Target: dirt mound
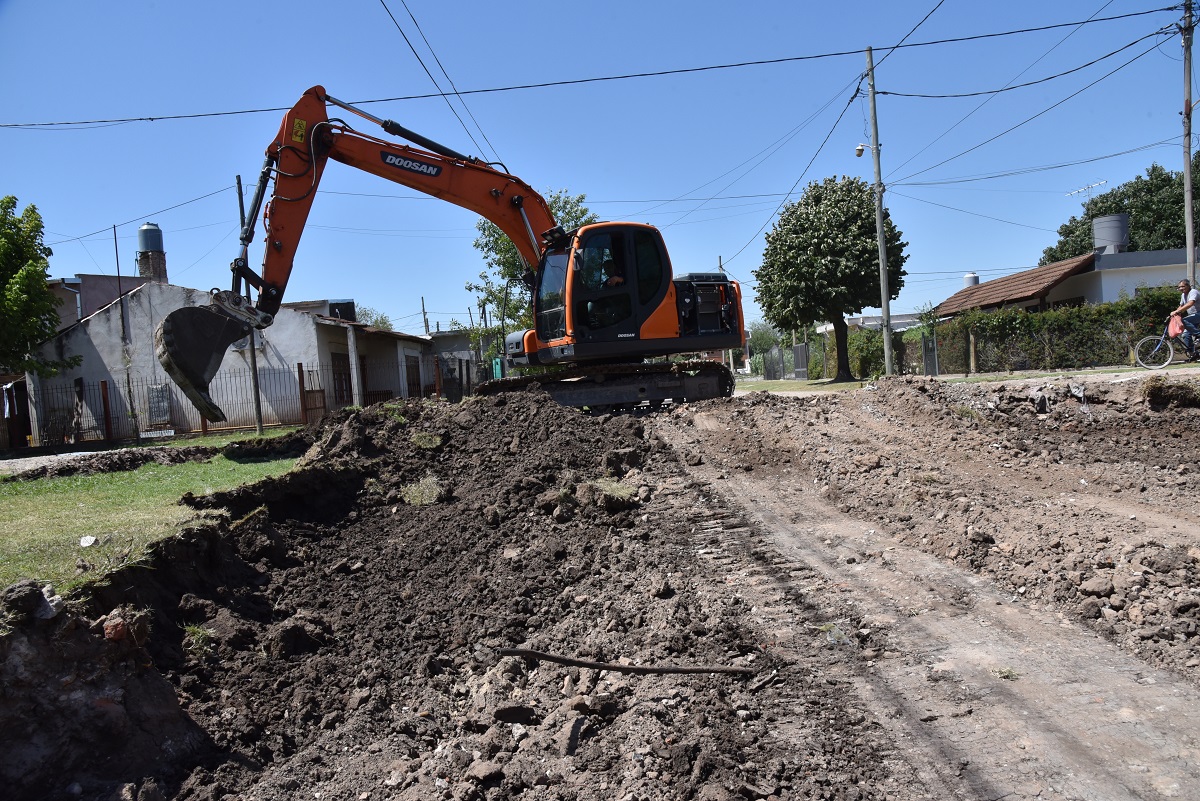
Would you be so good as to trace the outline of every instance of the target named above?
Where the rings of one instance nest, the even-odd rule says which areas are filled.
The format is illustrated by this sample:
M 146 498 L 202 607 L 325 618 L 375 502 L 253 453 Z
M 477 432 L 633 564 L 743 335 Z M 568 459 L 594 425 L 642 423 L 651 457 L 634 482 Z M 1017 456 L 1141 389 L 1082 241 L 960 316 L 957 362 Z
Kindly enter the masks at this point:
M 204 734 L 140 762 L 90 759 L 85 748 L 68 749 L 73 760 L 42 745 L 42 771 L 9 772 L 14 798 L 172 797 L 186 799 L 325 797 L 610 799 L 883 798 L 910 780 L 868 718 L 821 668 L 842 658 L 828 650 L 821 613 L 811 610 L 811 663 L 782 663 L 767 654 L 748 620 L 752 609 L 706 577 L 697 525 L 741 528 L 735 514 L 688 479 L 672 454 L 633 416 L 595 417 L 555 405 L 541 393 L 516 393 L 449 406 L 422 402 L 390 403 L 336 419 L 289 476 L 186 503 L 227 510 L 227 521 L 159 543 L 147 564 L 126 569 L 78 600 L 71 612 L 21 625 L 8 642 L 39 640 L 38 660 L 10 644 L 4 664 L 50 686 L 65 664 L 55 649 L 84 631 L 103 649 L 103 623 L 117 610 L 136 610 L 149 625 L 134 661 L 143 675 L 166 677 L 183 712 Z M 62 704 L 41 720 L 48 740 L 65 731 L 100 733 Z M 504 654 L 514 648 L 610 666 L 604 670 Z M 737 673 L 624 673 L 614 663 L 645 669 L 712 666 Z M 93 707 L 108 685 L 84 682 L 78 699 Z M 124 681 L 124 704 L 148 696 L 134 681 Z
M 206 461 L 219 453 L 231 459 L 244 461 L 283 458 L 300 455 L 311 445 L 314 437 L 313 432 L 302 430 L 279 437 L 269 438 L 256 438 L 235 442 L 221 448 L 200 445 L 188 446 L 167 446 L 105 451 L 100 453 L 73 457 L 1 477 L 0 481 L 29 481 L 43 478 L 127 471 L 132 471 L 150 463 L 166 465 L 194 461 Z
M 145 563 L 129 566 L 66 603 L 28 584 L 11 588 L 3 600 L 11 629 L 0 640 L 0 773 L 14 799 L 291 799 L 297 797 L 494 800 L 826 799 L 1047 798 L 1134 798 L 1148 787 L 1192 787 L 1188 739 L 1200 735 L 1200 712 L 1181 700 L 1200 679 L 1200 554 L 1192 528 L 1200 411 L 1186 406 L 1192 385 L 1140 376 L 977 385 L 891 378 L 857 392 L 801 398 L 752 395 L 683 406 L 655 416 L 588 416 L 530 391 L 447 404 L 395 401 L 333 419 L 289 475 L 183 503 L 223 513 L 218 521 L 157 543 Z M 1084 700 L 1064 713 L 1086 732 L 1092 708 L 1112 733 L 1129 723 L 1165 741 L 1163 761 L 1142 771 L 1110 743 L 1098 764 L 1037 710 L 1061 698 Z M 1060 676 L 1047 656 L 1037 682 L 1007 691 L 1032 659 L 1048 627 L 1086 629 L 1068 639 L 1072 664 L 1116 663 L 1104 649 L 1126 651 L 1121 674 L 1107 684 Z M 955 658 L 944 657 L 940 635 L 963 640 Z M 1154 665 L 1192 682 L 1180 693 Z M 1176 732 L 1156 717 L 1167 702 Z

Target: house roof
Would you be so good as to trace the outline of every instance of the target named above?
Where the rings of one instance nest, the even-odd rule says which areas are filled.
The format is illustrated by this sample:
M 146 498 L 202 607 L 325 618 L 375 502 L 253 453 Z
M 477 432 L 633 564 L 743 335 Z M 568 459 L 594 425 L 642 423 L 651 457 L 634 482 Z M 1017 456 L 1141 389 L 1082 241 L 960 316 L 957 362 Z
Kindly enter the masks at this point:
M 307 312 L 302 312 L 314 318 L 318 324 L 347 328 L 354 328 L 365 333 L 380 335 L 395 339 L 416 342 L 427 346 L 431 340 L 428 336 L 423 336 L 374 327 L 362 322 L 346 320 L 341 318 Z
M 1045 297 L 1050 290 L 1069 277 L 1091 269 L 1095 261 L 1095 253 L 1089 253 L 1081 256 L 1034 268 L 965 288 L 946 299 L 937 307 L 936 312 L 939 316 L 949 316 L 971 309 L 997 308 L 1007 305 Z

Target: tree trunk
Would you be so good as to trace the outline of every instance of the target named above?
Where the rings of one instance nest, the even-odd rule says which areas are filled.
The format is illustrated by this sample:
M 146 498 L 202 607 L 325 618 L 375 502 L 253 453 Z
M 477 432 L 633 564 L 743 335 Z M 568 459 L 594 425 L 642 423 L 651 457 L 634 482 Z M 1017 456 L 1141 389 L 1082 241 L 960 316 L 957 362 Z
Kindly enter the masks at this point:
M 856 380 L 850 370 L 848 351 L 848 326 L 843 316 L 837 315 L 831 322 L 835 337 L 835 346 L 837 365 L 837 372 L 834 378 L 835 382 Z

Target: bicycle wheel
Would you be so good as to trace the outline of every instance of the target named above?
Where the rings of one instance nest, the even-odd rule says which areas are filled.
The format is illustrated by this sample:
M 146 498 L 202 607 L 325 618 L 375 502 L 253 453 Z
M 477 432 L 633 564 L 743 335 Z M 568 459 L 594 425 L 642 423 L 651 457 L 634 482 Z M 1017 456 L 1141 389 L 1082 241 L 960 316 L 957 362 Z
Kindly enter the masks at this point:
M 1172 343 L 1167 339 L 1160 336 L 1147 336 L 1139 341 L 1135 347 L 1134 352 L 1137 363 L 1146 369 L 1161 369 L 1170 363 L 1174 356 Z

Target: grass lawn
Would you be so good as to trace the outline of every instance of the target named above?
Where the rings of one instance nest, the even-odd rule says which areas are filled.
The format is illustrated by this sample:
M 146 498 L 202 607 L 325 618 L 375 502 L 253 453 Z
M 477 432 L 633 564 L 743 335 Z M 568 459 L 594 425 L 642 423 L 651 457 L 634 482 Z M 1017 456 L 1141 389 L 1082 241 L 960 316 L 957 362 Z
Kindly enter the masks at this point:
M 0 589 L 23 577 L 52 582 L 60 592 L 128 561 L 137 560 L 148 542 L 176 533 L 183 523 L 198 516 L 196 511 L 177 503 L 186 492 L 201 495 L 254 482 L 269 475 L 281 475 L 291 469 L 295 458 L 240 463 L 218 456 L 206 462 L 171 465 L 148 464 L 134 471 L 0 483 Z M 91 564 L 91 569 L 77 576 L 78 560 Z M 81 537 L 97 537 L 96 544 L 81 548 Z

